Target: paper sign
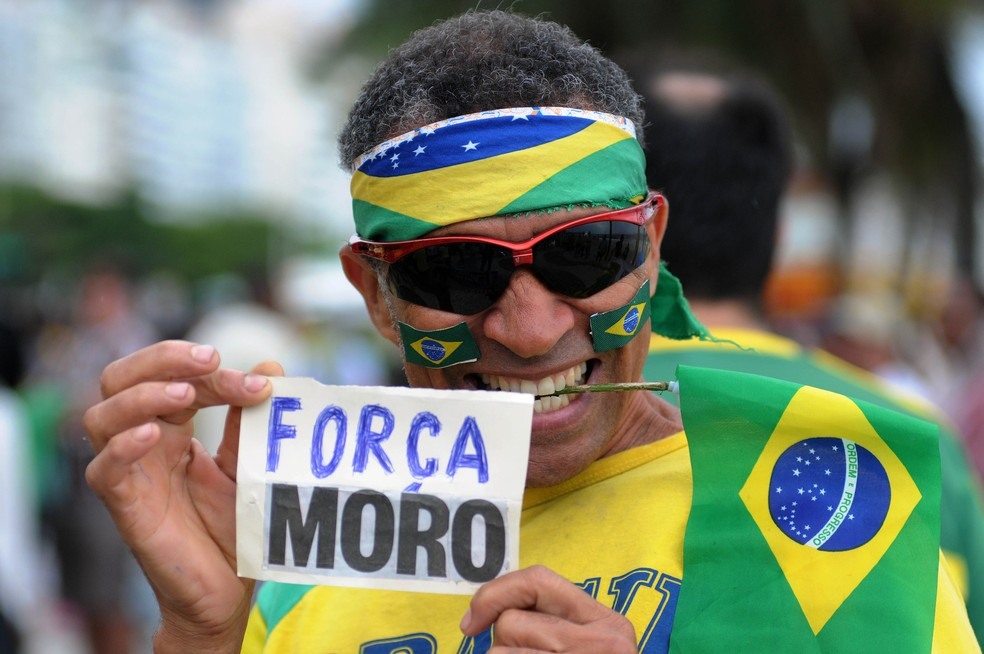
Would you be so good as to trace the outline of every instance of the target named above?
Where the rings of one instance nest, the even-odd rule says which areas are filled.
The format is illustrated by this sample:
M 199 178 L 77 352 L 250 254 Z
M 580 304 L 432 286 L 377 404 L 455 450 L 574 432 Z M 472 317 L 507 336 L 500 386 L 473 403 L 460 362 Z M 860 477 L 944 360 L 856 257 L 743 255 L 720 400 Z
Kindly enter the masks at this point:
M 520 393 L 323 385 L 309 378 L 272 378 L 273 394 L 266 403 L 243 410 L 238 463 L 237 506 L 237 555 L 240 576 L 288 582 L 462 594 L 471 593 L 481 584 L 518 567 L 520 515 L 528 458 L 534 396 Z

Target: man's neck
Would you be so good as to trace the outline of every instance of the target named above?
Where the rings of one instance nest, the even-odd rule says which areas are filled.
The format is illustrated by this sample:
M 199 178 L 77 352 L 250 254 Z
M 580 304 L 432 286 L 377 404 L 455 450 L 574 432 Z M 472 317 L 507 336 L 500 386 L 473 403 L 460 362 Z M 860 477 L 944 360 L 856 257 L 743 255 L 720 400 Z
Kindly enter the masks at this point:
M 691 299 L 689 303 L 691 309 L 700 322 L 709 328 L 720 327 L 754 329 L 768 331 L 768 327 L 756 310 L 747 303 L 739 300 L 713 300 Z

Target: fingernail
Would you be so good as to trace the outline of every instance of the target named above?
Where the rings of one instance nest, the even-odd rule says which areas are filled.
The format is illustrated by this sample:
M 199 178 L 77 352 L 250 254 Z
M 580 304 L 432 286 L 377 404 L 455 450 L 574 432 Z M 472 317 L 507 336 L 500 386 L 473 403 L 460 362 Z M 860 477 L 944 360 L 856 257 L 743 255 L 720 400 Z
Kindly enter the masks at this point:
M 471 612 L 470 607 L 464 615 L 459 626 L 460 631 L 465 631 L 468 627 L 471 621 Z
M 151 438 L 153 434 L 153 425 L 149 422 L 138 427 L 133 433 L 133 439 L 139 442 L 145 442 Z
M 191 445 L 194 452 L 195 456 L 200 456 L 209 455 L 209 452 L 201 442 L 195 438 L 191 438 Z
M 263 376 L 251 374 L 244 375 L 243 385 L 246 390 L 250 392 L 257 392 L 263 389 L 267 383 L 267 378 Z
M 214 347 L 207 345 L 196 345 L 191 348 L 190 353 L 194 360 L 200 363 L 207 363 L 211 361 L 215 351 Z
M 173 382 L 175 383 L 170 383 L 165 386 L 165 393 L 170 397 L 176 399 L 182 399 L 187 396 L 190 388 L 189 384 L 185 382 Z

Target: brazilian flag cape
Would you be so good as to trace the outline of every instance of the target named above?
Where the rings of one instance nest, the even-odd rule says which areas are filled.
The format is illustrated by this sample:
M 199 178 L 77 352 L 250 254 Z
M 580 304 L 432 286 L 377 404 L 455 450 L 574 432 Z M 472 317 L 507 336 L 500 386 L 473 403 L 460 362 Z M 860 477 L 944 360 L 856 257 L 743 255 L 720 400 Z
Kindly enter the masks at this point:
M 820 389 L 748 374 L 682 366 L 677 369 L 681 410 L 693 467 L 693 505 L 684 540 L 684 578 L 670 643 L 670 652 L 889 652 L 900 653 L 930 652 L 933 638 L 939 554 L 940 469 L 936 425 Z

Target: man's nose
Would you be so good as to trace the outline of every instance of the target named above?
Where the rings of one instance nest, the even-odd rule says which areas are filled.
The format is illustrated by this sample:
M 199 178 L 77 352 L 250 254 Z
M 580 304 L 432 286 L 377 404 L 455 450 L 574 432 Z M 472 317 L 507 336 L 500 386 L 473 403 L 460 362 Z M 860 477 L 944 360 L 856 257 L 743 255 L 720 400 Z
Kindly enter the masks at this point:
M 565 334 L 576 326 L 575 310 L 563 297 L 545 287 L 528 268 L 519 268 L 514 273 L 506 290 L 489 312 L 484 321 L 484 334 L 523 358 L 541 356 L 549 352 Z

